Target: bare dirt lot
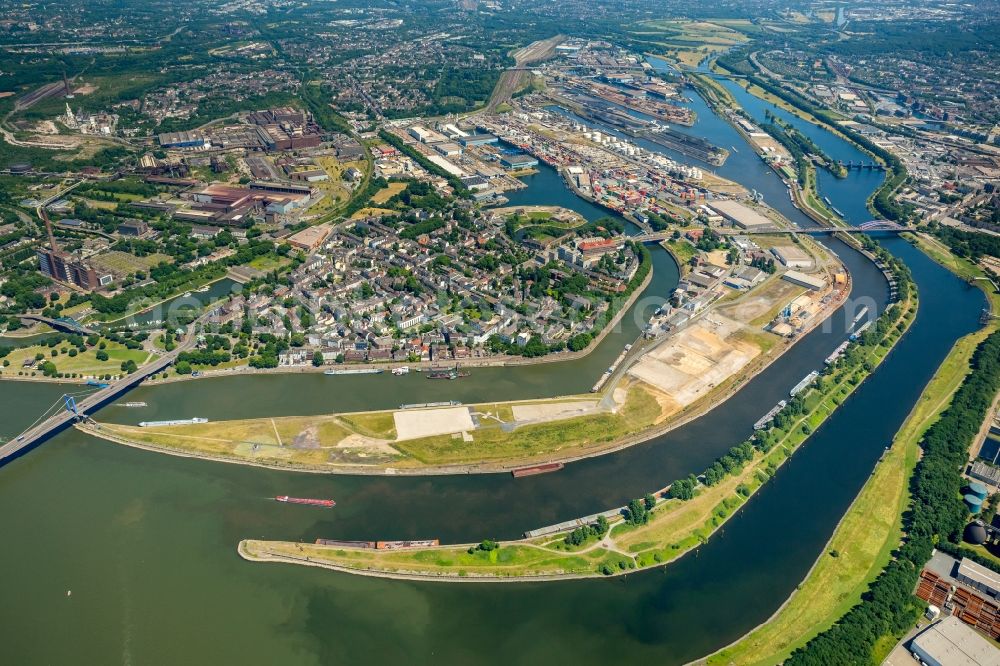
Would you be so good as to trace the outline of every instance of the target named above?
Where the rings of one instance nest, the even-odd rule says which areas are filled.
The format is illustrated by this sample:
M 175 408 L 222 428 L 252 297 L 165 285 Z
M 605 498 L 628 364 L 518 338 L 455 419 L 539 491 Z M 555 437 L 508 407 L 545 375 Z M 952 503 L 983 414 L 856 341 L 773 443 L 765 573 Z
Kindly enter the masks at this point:
M 702 319 L 676 334 L 664 344 L 647 354 L 629 370 L 628 374 L 653 386 L 663 392 L 678 410 L 689 405 L 738 372 L 760 353 L 760 349 L 753 345 L 736 339 L 734 335 L 742 327 L 739 323 L 717 314 Z

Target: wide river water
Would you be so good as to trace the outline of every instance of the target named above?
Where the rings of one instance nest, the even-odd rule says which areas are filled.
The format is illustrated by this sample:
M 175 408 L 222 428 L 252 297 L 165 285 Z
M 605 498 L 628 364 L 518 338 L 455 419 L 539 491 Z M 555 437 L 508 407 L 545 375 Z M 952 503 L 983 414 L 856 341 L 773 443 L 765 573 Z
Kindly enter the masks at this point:
M 380 580 L 286 565 L 255 565 L 239 560 L 234 545 L 245 537 L 283 539 L 440 537 L 444 542 L 515 537 L 524 530 L 614 506 L 704 466 L 750 432 L 750 425 L 846 337 L 846 315 L 840 311 L 717 410 L 671 433 L 619 453 L 574 463 L 558 473 L 517 480 L 503 474 L 421 478 L 355 477 L 286 473 L 180 458 L 121 447 L 68 430 L 0 471 L 0 580 L 4 594 L 0 617 L 4 664 L 352 664 L 386 660 L 406 664 L 552 663 L 569 655 L 579 664 L 682 663 L 726 644 L 768 617 L 800 582 L 944 355 L 957 338 L 975 329 L 984 297 L 900 239 L 884 238 L 885 245 L 909 264 L 922 296 L 918 319 L 884 364 L 710 543 L 669 566 L 616 579 L 553 583 L 467 585 Z M 401 403 L 445 399 L 470 401 L 556 395 L 585 391 L 638 331 L 650 303 L 665 296 L 677 281 L 677 269 L 664 252 L 655 250 L 653 282 L 633 310 L 594 353 L 579 361 L 518 368 L 476 369 L 468 380 L 430 383 L 418 376 L 327 377 L 311 374 L 213 379 L 138 389 L 128 399 L 148 401 L 148 409 L 106 408 L 98 418 L 127 422 L 151 418 L 193 416 L 224 418 L 393 407 Z M 792 220 L 806 227 L 811 222 L 790 205 L 784 186 L 731 128 L 695 97 L 699 121 L 689 130 L 736 151 L 718 172 L 756 190 Z M 62 386 L 0 381 L 0 435 L 12 437 L 62 394 Z M 845 180 L 820 178 L 821 191 L 855 224 L 868 218 L 863 203 L 882 176 L 856 171 Z M 593 219 L 604 213 L 569 194 L 556 173 L 543 168 L 511 202 L 565 205 Z M 855 281 L 853 297 L 883 308 L 887 294 L 883 276 L 858 254 L 836 240 L 824 240 L 849 266 Z M 337 498 L 333 512 L 281 505 L 268 498 L 283 494 Z M 834 136 L 790 117 L 835 158 L 850 159 L 851 147 Z M 741 103 L 761 118 L 767 105 L 732 86 Z

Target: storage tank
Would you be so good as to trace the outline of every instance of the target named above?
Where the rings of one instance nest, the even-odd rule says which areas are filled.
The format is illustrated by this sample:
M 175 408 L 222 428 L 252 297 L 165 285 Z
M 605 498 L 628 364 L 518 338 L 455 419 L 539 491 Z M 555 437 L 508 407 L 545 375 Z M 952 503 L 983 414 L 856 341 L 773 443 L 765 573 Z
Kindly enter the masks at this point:
M 981 512 L 982 506 L 982 498 L 970 493 L 964 496 L 964 500 L 969 510 L 973 515 L 977 515 Z
M 988 489 L 982 482 L 973 481 L 968 484 L 967 488 L 969 493 L 978 497 L 982 500 L 986 500 L 988 493 Z
M 986 529 L 981 522 L 978 520 L 967 525 L 964 531 L 963 538 L 965 542 L 975 545 L 981 545 L 987 540 L 988 536 Z

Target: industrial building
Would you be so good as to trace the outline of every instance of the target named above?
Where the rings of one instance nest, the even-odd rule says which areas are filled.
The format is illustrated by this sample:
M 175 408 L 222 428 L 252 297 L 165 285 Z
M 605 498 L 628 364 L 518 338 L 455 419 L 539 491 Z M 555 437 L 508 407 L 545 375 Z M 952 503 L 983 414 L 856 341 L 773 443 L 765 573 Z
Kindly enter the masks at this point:
M 53 234 L 51 222 L 47 214 L 43 210 L 42 215 L 49 241 L 49 248 L 39 249 L 36 253 L 39 263 L 40 272 L 53 279 L 64 283 L 68 283 L 87 290 L 93 290 L 111 283 L 113 279 L 110 274 L 99 275 L 92 267 L 60 249 Z
M 538 160 L 533 156 L 526 154 L 516 154 L 512 155 L 503 155 L 500 160 L 502 166 L 511 170 L 523 169 L 533 167 L 538 165 Z
M 54 251 L 46 249 L 37 251 L 40 272 L 53 279 L 62 282 L 72 284 L 86 290 L 94 290 L 112 283 L 113 277 L 109 274 L 99 275 L 92 267 L 59 250 Z
M 809 254 L 797 246 L 791 245 L 782 245 L 780 246 L 775 246 L 771 249 L 771 253 L 776 257 L 781 264 L 789 268 L 810 268 L 814 264 Z
M 775 222 L 753 209 L 739 202 L 732 200 L 711 201 L 711 208 L 734 226 L 750 230 L 760 230 L 775 227 Z
M 1000 595 L 1000 574 L 993 571 L 967 558 L 963 558 L 959 563 L 955 576 L 955 579 L 976 590 L 994 598 Z
M 249 188 L 239 187 L 216 183 L 190 195 L 195 204 L 174 213 L 175 218 L 199 224 L 243 225 L 248 215 L 255 210 L 264 209 L 267 213 L 285 214 L 307 205 L 311 199 L 311 190 L 308 186 L 285 183 L 258 182 L 250 183 Z
M 790 270 L 782 275 L 782 279 L 797 285 L 802 286 L 814 291 L 819 291 L 826 287 L 826 281 L 820 278 L 811 276 L 794 270 Z
M 160 146 L 164 148 L 203 148 L 208 145 L 208 141 L 202 133 L 194 131 L 188 132 L 179 132 L 165 133 L 158 135 L 158 141 Z
M 435 150 L 445 157 L 460 156 L 462 153 L 462 149 L 458 144 L 451 142 L 445 142 L 434 145 Z
M 468 175 L 465 171 L 442 156 L 438 155 L 428 155 L 427 159 L 444 170 L 451 175 L 461 178 Z
M 310 197 L 312 193 L 312 189 L 308 186 L 277 182 L 256 181 L 248 183 L 251 190 L 273 193 L 291 194 L 300 197 Z
M 929 666 L 1000 666 L 1000 650 L 953 615 L 933 624 L 910 641 L 910 651 L 913 656 Z
M 420 142 L 426 144 L 431 144 L 447 142 L 447 137 L 438 132 L 419 125 L 414 125 L 407 130 L 409 134 Z
M 315 147 L 321 144 L 322 138 L 320 129 L 306 113 L 290 107 L 280 107 L 250 113 L 248 119 L 254 126 L 261 142 L 268 151 L 285 150 Z
M 127 220 L 118 225 L 117 229 L 119 234 L 127 236 L 141 236 L 148 232 L 149 228 L 148 224 L 142 220 L 134 219 L 136 220 Z
M 460 144 L 465 147 L 474 146 L 479 146 L 498 143 L 499 139 L 495 135 L 487 133 L 478 133 L 459 137 Z
M 319 248 L 331 232 L 331 228 L 327 225 L 319 225 L 310 227 L 298 232 L 287 238 L 287 242 L 295 248 L 308 252 L 312 252 Z

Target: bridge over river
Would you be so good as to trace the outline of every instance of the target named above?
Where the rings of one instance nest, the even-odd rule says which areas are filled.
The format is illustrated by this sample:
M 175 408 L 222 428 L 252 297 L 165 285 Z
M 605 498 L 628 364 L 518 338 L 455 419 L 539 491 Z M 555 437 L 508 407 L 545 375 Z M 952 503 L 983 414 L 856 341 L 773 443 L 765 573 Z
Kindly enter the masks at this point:
M 20 319 L 30 321 L 44 323 L 55 329 L 77 334 L 86 335 L 99 334 L 97 330 L 88 327 L 69 317 L 53 318 L 32 314 L 25 314 L 21 315 L 17 315 Z
M 87 418 L 88 414 L 133 388 L 144 380 L 162 371 L 173 363 L 179 355 L 193 346 L 197 338 L 195 334 L 197 324 L 209 316 L 211 312 L 204 315 L 191 326 L 183 341 L 172 351 L 164 354 L 135 372 L 104 386 L 78 401 L 73 396 L 65 395 L 57 401 L 65 408 L 60 408 L 53 414 L 45 416 L 14 439 L 0 446 L 0 466 L 4 465 L 78 420 Z

